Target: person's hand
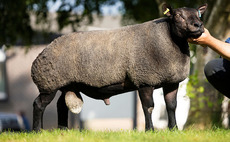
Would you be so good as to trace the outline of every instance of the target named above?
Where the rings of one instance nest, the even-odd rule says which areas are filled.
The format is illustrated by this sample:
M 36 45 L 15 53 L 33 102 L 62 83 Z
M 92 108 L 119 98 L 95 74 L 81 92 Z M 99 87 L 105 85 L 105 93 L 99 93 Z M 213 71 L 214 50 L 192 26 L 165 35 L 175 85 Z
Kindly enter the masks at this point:
M 187 39 L 187 41 L 193 44 L 198 44 L 204 47 L 206 47 L 208 42 L 209 42 L 209 39 L 211 36 L 209 32 L 205 27 L 204 29 L 204 33 L 202 33 L 202 35 L 200 37 L 196 38 L 191 38 Z

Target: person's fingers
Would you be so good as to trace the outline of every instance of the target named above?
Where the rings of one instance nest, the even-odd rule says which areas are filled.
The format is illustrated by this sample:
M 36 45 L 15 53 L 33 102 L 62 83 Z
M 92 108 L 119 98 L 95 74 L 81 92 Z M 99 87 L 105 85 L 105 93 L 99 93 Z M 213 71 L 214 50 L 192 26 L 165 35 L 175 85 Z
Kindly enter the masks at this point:
M 187 39 L 188 42 L 195 44 L 197 44 L 197 40 L 192 38 Z

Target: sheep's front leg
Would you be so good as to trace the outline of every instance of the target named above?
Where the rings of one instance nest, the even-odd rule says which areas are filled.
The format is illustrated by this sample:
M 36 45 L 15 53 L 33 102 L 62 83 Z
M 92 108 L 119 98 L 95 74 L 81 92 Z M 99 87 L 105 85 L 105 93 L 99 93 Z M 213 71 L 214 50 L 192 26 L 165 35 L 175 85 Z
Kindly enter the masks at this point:
M 143 109 L 145 117 L 145 128 L 146 132 L 148 130 L 154 130 L 152 120 L 152 111 L 154 107 L 153 96 L 152 97 L 153 91 L 153 87 L 143 87 L 138 90 Z
M 175 83 L 177 84 L 170 84 L 166 86 L 163 87 L 164 97 L 166 105 L 166 107 L 168 115 L 168 125 L 169 129 L 177 128 L 176 121 L 175 113 L 177 105 L 177 94 L 179 83 Z

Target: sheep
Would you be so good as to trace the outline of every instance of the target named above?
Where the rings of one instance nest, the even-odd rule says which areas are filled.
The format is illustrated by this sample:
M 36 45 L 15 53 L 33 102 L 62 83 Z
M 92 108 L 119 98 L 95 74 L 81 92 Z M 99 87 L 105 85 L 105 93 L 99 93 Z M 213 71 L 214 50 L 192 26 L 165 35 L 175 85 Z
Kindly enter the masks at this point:
M 187 38 L 194 37 L 198 37 L 203 33 L 204 29 L 203 24 L 198 15 L 203 14 L 207 7 L 206 3 L 197 9 L 182 7 L 184 8 L 172 9 L 169 5 L 165 4 L 162 6 L 164 13 L 168 16 L 143 23 L 105 31 L 75 32 L 59 37 L 49 44 L 38 56 L 34 61 L 31 68 L 31 74 L 33 81 L 36 85 L 40 93 L 38 97 L 34 100 L 33 107 L 33 130 L 40 130 L 39 123 L 43 129 L 43 114 L 46 107 L 53 99 L 59 89 L 62 93 L 57 103 L 58 119 L 58 128 L 67 128 L 68 108 L 73 112 L 80 113 L 83 103 L 82 97 L 79 92 L 95 99 L 104 100 L 106 106 L 110 104 L 109 98 L 118 94 L 131 91 L 138 90 L 145 117 L 145 130 L 154 130 L 151 115 L 154 106 L 152 93 L 155 88 L 163 87 L 164 95 L 169 122 L 167 126 L 171 129 L 176 128 L 175 110 L 177 103 L 176 99 L 178 86 L 179 82 L 183 81 L 189 74 L 190 62 L 189 47 L 187 42 Z

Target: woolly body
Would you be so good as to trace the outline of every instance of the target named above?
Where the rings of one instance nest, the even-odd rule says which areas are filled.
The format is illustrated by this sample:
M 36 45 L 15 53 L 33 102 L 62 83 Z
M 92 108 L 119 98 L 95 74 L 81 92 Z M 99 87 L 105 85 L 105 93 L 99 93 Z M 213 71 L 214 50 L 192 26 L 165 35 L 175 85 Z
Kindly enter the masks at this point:
M 32 77 L 40 92 L 45 92 L 50 93 L 72 83 L 78 83 L 93 87 L 100 88 L 111 85 L 123 83 L 128 79 L 135 87 L 130 90 L 134 90 L 142 85 L 147 85 L 157 87 L 159 87 L 165 84 L 179 82 L 185 79 L 189 73 L 189 49 L 186 41 L 175 41 L 172 37 L 168 18 L 161 18 L 141 24 L 105 31 L 75 32 L 58 38 L 51 43 L 37 58 L 33 63 L 32 68 Z

